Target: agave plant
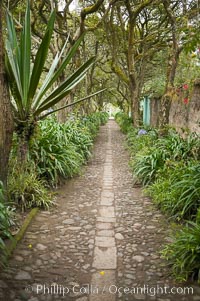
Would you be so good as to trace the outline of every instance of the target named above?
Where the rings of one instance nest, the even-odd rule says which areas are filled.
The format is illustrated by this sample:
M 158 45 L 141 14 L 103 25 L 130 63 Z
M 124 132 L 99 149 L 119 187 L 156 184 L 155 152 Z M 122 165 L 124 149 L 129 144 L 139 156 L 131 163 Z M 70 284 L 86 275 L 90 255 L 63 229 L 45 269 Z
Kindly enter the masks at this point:
M 78 47 L 84 37 L 80 37 L 69 51 L 65 57 L 64 52 L 67 42 L 65 44 L 61 52 L 56 55 L 44 80 L 41 80 L 43 73 L 45 63 L 47 58 L 55 21 L 55 12 L 52 12 L 43 38 L 40 44 L 35 57 L 34 63 L 31 62 L 31 32 L 30 9 L 30 4 L 27 0 L 27 7 L 22 31 L 20 39 L 18 39 L 16 32 L 12 15 L 8 11 L 7 16 L 7 28 L 8 34 L 6 42 L 6 69 L 10 88 L 13 98 L 12 103 L 14 118 L 16 126 L 16 131 L 18 135 L 20 143 L 20 153 L 22 158 L 27 155 L 28 143 L 36 126 L 38 120 L 49 114 L 54 112 L 53 107 L 62 99 L 70 93 L 71 89 L 75 87 L 83 78 L 90 67 L 96 58 L 92 57 L 66 78 L 59 86 L 54 87 L 61 74 L 74 56 Z M 98 93 L 85 97 L 84 99 L 88 98 Z

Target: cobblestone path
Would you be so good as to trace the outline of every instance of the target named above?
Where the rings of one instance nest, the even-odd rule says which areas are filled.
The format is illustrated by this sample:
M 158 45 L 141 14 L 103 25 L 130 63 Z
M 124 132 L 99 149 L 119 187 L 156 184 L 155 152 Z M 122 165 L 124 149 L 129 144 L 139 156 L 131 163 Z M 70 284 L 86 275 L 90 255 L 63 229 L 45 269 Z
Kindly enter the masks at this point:
M 9 263 L 9 267 L 0 273 L 0 301 L 51 301 L 58 300 L 73 301 L 132 301 L 137 300 L 176 301 L 200 301 L 200 287 L 196 284 L 189 283 L 180 285 L 173 280 L 165 263 L 159 256 L 159 252 L 162 247 L 169 239 L 169 226 L 164 216 L 156 210 L 149 199 L 143 196 L 140 188 L 133 186 L 132 176 L 129 170 L 128 164 L 129 156 L 124 147 L 124 138 L 115 122 L 110 120 L 107 125 L 102 127 L 93 150 L 93 155 L 87 167 L 83 168 L 83 174 L 67 182 L 58 192 L 57 205 L 48 212 L 43 211 L 38 214 L 29 227 L 24 238 L 17 247 Z

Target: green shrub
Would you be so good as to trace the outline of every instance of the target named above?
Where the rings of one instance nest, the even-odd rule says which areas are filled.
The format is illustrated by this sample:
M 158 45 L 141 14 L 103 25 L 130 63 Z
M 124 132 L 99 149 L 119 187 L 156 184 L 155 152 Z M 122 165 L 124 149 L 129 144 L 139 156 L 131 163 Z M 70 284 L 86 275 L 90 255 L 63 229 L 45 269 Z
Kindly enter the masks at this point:
M 198 208 L 196 217 L 196 221 L 199 225 L 200 223 L 200 208 Z
M 125 133 L 125 134 L 129 132 L 133 126 L 132 118 L 130 117 L 126 114 L 122 112 L 118 112 L 115 116 L 115 119 L 119 125 L 122 132 Z
M 101 125 L 105 124 L 108 120 L 109 114 L 105 112 L 98 112 L 82 117 L 82 119 L 80 120 L 82 124 L 88 128 L 93 139 L 94 139 L 98 132 L 100 125 Z
M 93 143 L 93 140 L 97 133 L 101 124 L 105 122 L 108 118 L 108 114 L 99 112 L 84 117 L 80 119 L 72 117 L 71 119 L 64 124 L 59 123 L 53 118 L 49 118 L 39 123 L 39 130 L 37 135 L 33 140 L 31 148 L 30 159 L 34 161 L 37 169 L 37 172 L 40 178 L 44 178 L 52 186 L 56 186 L 59 182 L 61 178 L 68 178 L 80 173 L 82 164 L 90 157 L 90 150 Z
M 181 137 L 179 133 L 178 133 L 173 129 L 169 129 L 167 135 L 157 140 L 156 147 L 162 150 L 167 152 L 169 155 L 170 160 L 186 160 L 190 159 L 199 160 L 200 158 L 200 138 L 197 134 L 193 133 L 189 134 L 186 138 Z
M 76 147 L 76 151 L 85 159 L 83 160 L 87 160 L 91 154 L 90 151 L 92 144 L 93 146 L 93 141 L 92 136 L 88 127 L 81 123 L 80 120 L 75 121 L 68 122 L 64 125 L 64 130 L 69 140 L 69 143 L 71 143 Z
M 149 147 L 151 148 L 145 147 L 147 148 L 144 148 L 133 157 L 130 163 L 131 169 L 132 167 L 133 172 L 142 183 L 143 185 L 147 185 L 151 183 L 156 180 L 156 175 L 164 166 L 165 162 L 168 157 L 168 155 L 165 151 L 161 151 L 161 150 L 155 147 Z
M 190 134 L 185 140 L 177 133 L 170 129 L 167 136 L 156 139 L 146 138 L 147 135 L 143 135 L 138 139 L 141 139 L 140 144 L 137 143 L 137 138 L 135 141 L 135 147 L 133 142 L 132 150 L 136 152 L 136 156 L 134 152 L 131 161 L 131 165 L 133 172 L 144 185 L 152 183 L 156 180 L 157 173 L 164 169 L 166 162 L 174 161 L 178 161 L 185 160 L 186 163 L 189 160 L 196 160 L 199 158 L 200 148 L 200 144 L 197 135 Z
M 37 207 L 41 207 L 48 208 L 52 203 L 52 197 L 46 188 L 47 184 L 54 187 L 58 184 L 61 178 L 67 178 L 79 173 L 81 169 L 81 165 L 90 157 L 90 149 L 92 145 L 94 136 L 96 135 L 100 124 L 104 123 L 108 118 L 108 114 L 99 112 L 80 119 L 76 119 L 72 116 L 69 121 L 64 124 L 59 124 L 55 118 L 48 118 L 40 122 L 39 123 L 38 130 L 31 142 L 28 162 L 22 166 L 18 166 L 16 156 L 17 158 L 17 139 L 14 140 L 14 147 L 12 151 L 11 169 L 12 171 L 9 177 L 8 190 L 9 198 L 25 211 L 26 208 Z
M 173 238 L 175 237 L 174 242 L 167 245 L 162 251 L 162 256 L 169 261 L 169 263 L 172 268 L 173 275 L 179 280 L 186 281 L 190 276 L 194 279 L 198 279 L 200 282 L 200 224 L 192 223 L 194 222 L 190 222 L 182 229 L 177 231 L 173 234 Z
M 172 185 L 172 189 L 179 191 L 179 197 L 175 205 L 174 204 L 173 212 L 180 212 L 182 218 L 187 219 L 192 219 L 196 218 L 197 212 L 200 206 L 200 163 L 198 162 L 195 164 L 190 165 L 186 171 L 182 176 L 180 180 L 176 180 Z
M 153 146 L 155 142 L 158 138 L 158 134 L 156 130 L 157 129 L 149 129 L 147 132 L 145 129 L 146 133 L 147 134 L 137 134 L 141 131 L 132 127 L 127 134 L 127 141 L 128 147 L 132 155 L 132 156 L 145 148 L 146 149 Z
M 4 266 L 6 262 L 6 254 L 7 256 L 6 247 L 4 241 L 5 238 L 11 238 L 11 234 L 9 230 L 10 226 L 13 225 L 13 211 L 5 202 L 3 190 L 3 185 L 1 181 L 0 184 L 0 267 Z
M 13 169 L 9 177 L 8 182 L 8 195 L 10 200 L 20 207 L 23 211 L 29 208 L 36 207 L 40 207 L 48 209 L 52 205 L 53 201 L 52 200 L 52 196 L 45 187 L 45 182 L 38 178 L 37 174 L 32 165 L 17 166 L 17 163 Z
M 80 171 L 80 167 L 84 160 L 82 155 L 77 152 L 77 147 L 70 141 L 69 130 L 65 131 L 66 126 L 59 123 L 54 119 L 50 118 L 43 121 L 39 123 L 39 134 L 34 140 L 31 148 L 31 152 L 30 157 L 35 163 L 37 169 L 37 173 L 40 178 L 45 178 L 50 185 L 54 186 L 58 184 L 60 177 L 67 178 L 79 173 Z
M 200 179 L 199 174 L 200 170 L 200 166 L 198 161 L 190 161 L 186 164 L 183 160 L 179 162 L 169 162 L 170 165 L 164 169 L 161 173 L 159 173 L 155 182 L 146 189 L 146 193 L 151 196 L 155 204 L 160 208 L 162 212 L 167 213 L 171 217 L 175 218 L 179 220 L 183 219 L 185 220 L 189 219 L 192 220 L 196 219 L 197 212 L 200 206 Z
M 107 123 L 109 118 L 109 114 L 106 112 L 100 112 L 96 113 L 99 114 L 101 123 L 103 125 Z

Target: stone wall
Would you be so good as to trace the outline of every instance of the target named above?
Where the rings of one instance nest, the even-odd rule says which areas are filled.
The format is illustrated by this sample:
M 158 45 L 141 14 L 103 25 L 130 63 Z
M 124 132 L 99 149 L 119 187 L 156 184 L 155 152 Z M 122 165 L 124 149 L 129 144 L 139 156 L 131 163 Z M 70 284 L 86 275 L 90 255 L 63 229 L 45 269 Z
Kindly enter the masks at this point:
M 179 131 L 182 132 L 182 129 L 188 129 L 192 132 L 200 133 L 200 79 L 195 81 L 191 95 L 191 99 L 189 96 L 189 101 L 187 104 L 187 99 L 184 100 L 184 91 L 181 91 L 178 97 L 176 96 L 172 103 L 171 107 L 170 112 L 169 124 L 174 127 Z M 158 118 L 159 114 L 160 100 L 155 98 L 151 100 L 151 125 L 156 126 L 160 123 Z
M 199 80 L 195 82 L 193 93 L 193 97 L 192 97 L 189 109 L 188 123 L 188 127 L 191 131 L 196 132 L 200 134 L 200 78 Z
M 183 95 L 180 95 L 180 97 L 173 101 L 171 106 L 169 124 L 177 128 L 177 130 L 185 129 L 189 129 L 192 132 L 196 132 L 200 134 L 200 80 L 196 80 L 195 84 L 194 82 L 193 90 L 191 94 L 191 100 L 189 97 L 189 102 L 184 103 L 184 99 Z

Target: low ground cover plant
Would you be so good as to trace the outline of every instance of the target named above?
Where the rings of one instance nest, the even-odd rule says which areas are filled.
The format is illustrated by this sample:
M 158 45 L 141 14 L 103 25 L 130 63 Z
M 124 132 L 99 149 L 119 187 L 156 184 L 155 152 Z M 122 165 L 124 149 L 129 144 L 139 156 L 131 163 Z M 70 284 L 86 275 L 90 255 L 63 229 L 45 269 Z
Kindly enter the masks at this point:
M 196 280 L 200 281 L 200 224 L 193 222 L 188 222 L 187 224 L 177 231 L 172 233 L 172 235 L 174 238 L 174 242 L 166 245 L 162 251 L 163 258 L 167 259 L 173 273 L 174 277 L 180 281 L 185 281 L 189 279 Z
M 1 181 L 0 183 L 0 267 L 2 267 L 5 265 L 6 261 L 7 253 L 5 244 L 4 239 L 7 238 L 11 238 L 11 234 L 9 230 L 10 226 L 11 226 L 14 224 L 13 215 L 14 217 L 13 210 L 10 205 L 6 202 L 4 192 L 3 185 Z
M 38 175 L 34 164 L 27 163 L 23 165 L 19 165 L 16 160 L 14 167 L 10 173 L 8 181 L 8 195 L 9 199 L 15 207 L 23 211 L 23 212 L 28 209 L 35 207 L 40 207 L 44 209 L 48 209 L 53 203 L 53 194 L 48 191 L 46 183 L 44 179 L 40 179 Z

